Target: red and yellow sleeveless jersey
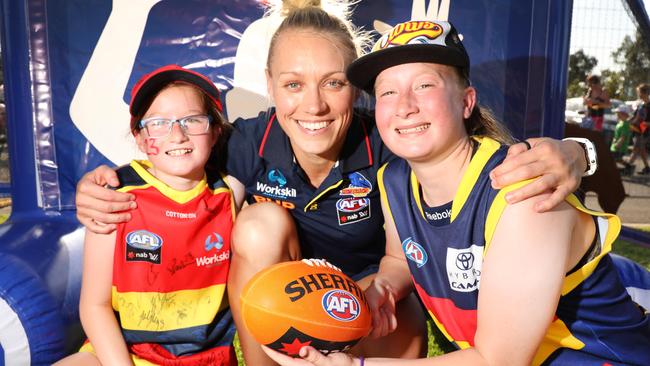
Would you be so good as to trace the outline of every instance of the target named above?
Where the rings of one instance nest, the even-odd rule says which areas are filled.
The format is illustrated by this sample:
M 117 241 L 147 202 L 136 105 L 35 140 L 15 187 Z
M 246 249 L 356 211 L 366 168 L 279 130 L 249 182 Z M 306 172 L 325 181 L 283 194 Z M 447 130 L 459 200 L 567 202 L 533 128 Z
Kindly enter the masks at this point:
M 114 256 L 112 303 L 131 353 L 154 364 L 171 365 L 237 365 L 232 343 L 235 330 L 227 300 L 226 283 L 230 260 L 230 238 L 235 212 L 232 194 L 222 179 L 204 179 L 192 190 L 179 192 L 163 184 L 146 170 L 150 163 L 146 161 L 133 161 L 130 165 L 119 169 L 118 174 L 122 186 L 117 190 L 134 194 L 138 207 L 132 213 L 132 219 L 118 227 Z

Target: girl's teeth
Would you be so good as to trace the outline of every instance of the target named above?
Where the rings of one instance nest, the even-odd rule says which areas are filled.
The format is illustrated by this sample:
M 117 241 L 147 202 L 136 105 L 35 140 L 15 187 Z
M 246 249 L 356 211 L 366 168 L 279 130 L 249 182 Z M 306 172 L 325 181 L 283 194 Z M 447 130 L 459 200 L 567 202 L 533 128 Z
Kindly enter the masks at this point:
M 406 134 L 420 132 L 425 130 L 429 128 L 430 124 L 425 124 L 414 127 L 405 129 L 397 129 L 397 132 L 400 134 Z
M 193 151 L 190 149 L 177 149 L 175 150 L 167 151 L 166 154 L 169 155 L 174 156 L 178 156 L 191 153 Z

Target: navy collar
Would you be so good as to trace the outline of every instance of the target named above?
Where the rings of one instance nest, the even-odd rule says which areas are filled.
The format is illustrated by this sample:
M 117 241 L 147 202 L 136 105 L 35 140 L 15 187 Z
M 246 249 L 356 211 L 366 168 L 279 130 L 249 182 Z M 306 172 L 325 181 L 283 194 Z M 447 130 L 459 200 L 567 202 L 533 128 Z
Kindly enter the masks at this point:
M 354 117 L 347 134 L 346 139 L 339 158 L 338 168 L 343 173 L 351 172 L 374 165 L 373 164 L 373 151 L 370 136 L 370 129 L 375 127 L 369 122 L 371 117 L 367 115 L 358 113 L 355 109 Z M 267 126 L 258 150 L 258 155 L 264 159 L 280 167 L 289 168 L 294 164 L 294 157 L 289 139 L 277 120 L 275 110 L 272 109 L 267 111 L 268 119 Z

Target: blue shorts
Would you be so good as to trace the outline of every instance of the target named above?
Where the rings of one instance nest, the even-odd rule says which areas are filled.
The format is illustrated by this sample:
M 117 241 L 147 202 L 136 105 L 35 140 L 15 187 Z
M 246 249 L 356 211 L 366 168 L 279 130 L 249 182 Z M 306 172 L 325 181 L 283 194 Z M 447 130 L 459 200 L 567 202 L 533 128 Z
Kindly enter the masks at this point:
M 372 274 L 374 274 L 378 272 L 379 266 L 378 264 L 371 264 L 363 269 L 362 271 L 352 275 L 349 277 L 355 281 L 358 281 Z

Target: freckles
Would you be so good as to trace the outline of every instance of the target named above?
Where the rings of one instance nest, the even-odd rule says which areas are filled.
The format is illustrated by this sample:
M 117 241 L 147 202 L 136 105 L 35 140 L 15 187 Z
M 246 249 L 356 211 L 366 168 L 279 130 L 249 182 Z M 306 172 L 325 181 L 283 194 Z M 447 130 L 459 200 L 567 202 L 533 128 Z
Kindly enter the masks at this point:
M 156 139 L 148 138 L 145 140 L 146 142 L 147 149 L 146 154 L 149 155 L 154 156 L 159 154 L 159 148 L 156 144 Z

